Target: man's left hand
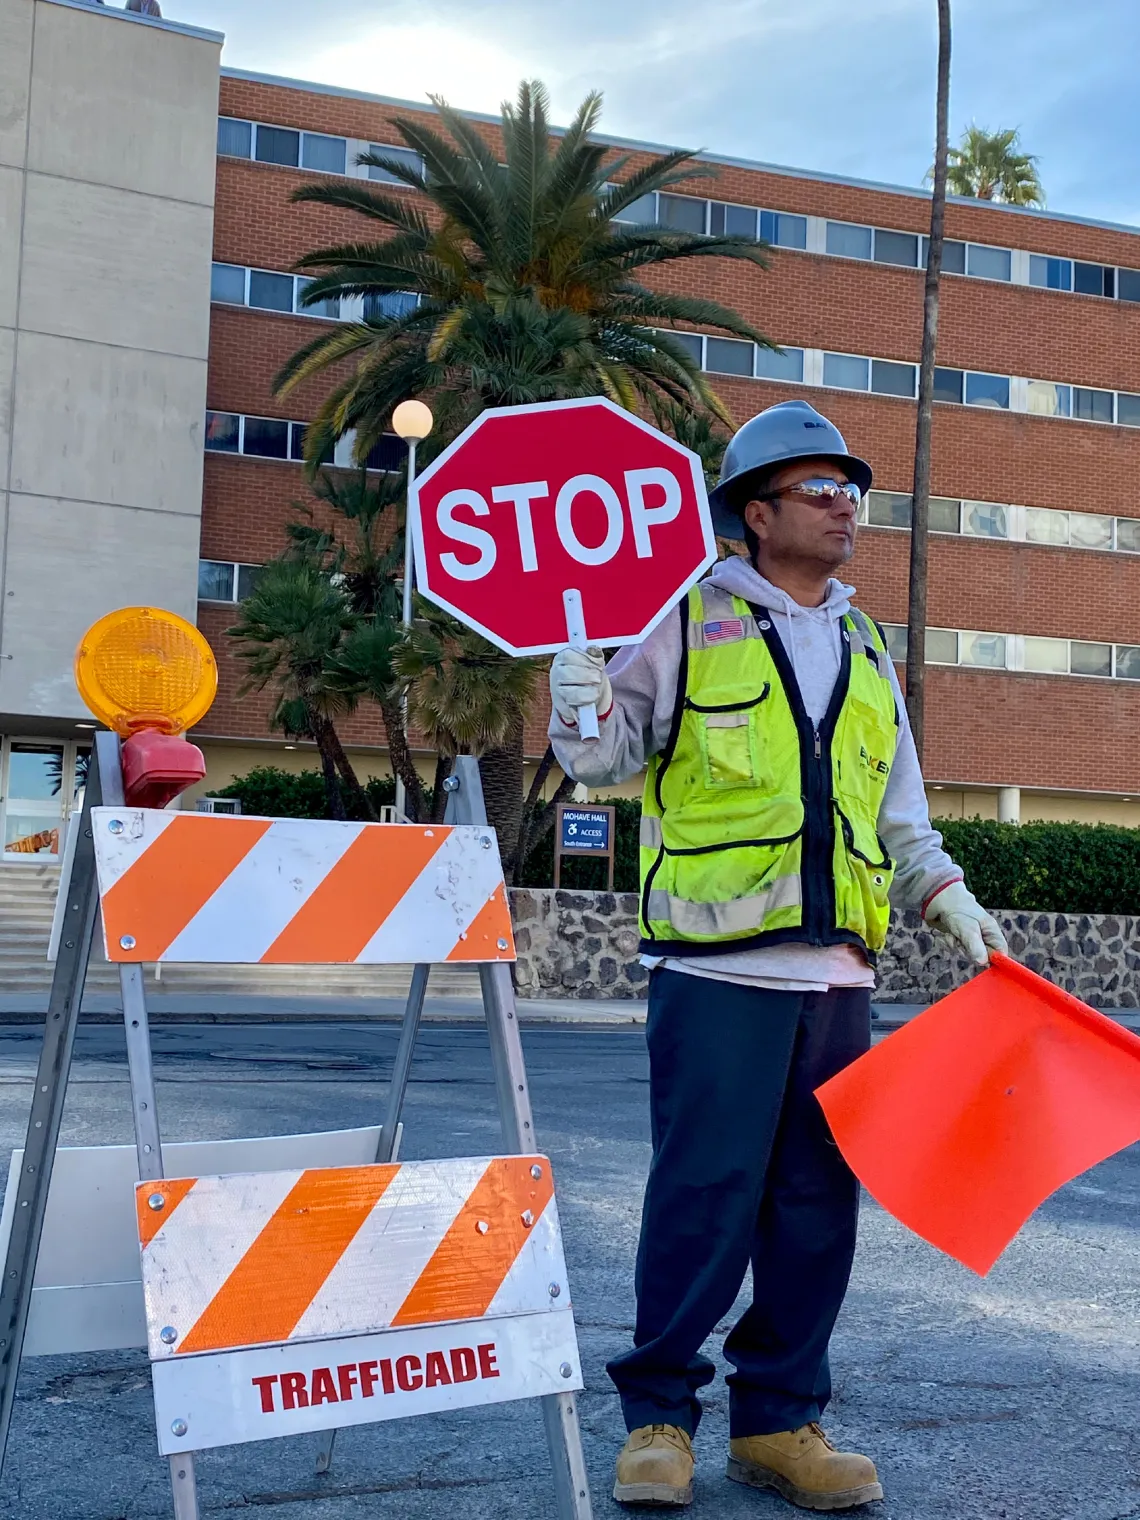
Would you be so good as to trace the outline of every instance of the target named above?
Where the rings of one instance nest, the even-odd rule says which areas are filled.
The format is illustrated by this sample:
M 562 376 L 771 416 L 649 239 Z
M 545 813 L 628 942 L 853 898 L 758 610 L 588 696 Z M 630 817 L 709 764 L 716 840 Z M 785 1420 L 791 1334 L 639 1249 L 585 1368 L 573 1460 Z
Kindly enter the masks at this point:
M 947 935 L 976 965 L 988 965 L 990 949 L 1008 955 L 1007 942 L 997 922 L 980 905 L 962 881 L 956 881 L 939 890 L 927 904 L 924 913 L 926 923 Z

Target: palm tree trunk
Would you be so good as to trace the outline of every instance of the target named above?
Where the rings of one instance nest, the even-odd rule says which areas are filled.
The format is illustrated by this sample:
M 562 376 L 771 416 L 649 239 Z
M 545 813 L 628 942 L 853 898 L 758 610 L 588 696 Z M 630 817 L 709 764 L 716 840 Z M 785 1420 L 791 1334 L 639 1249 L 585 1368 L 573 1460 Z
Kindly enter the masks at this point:
M 548 830 L 545 825 L 546 813 L 543 814 L 543 823 L 535 833 L 535 817 L 547 779 L 556 762 L 552 745 L 548 744 L 537 768 L 524 802 L 521 816 L 517 856 L 520 875 L 530 852 Z M 572 780 L 564 775 L 548 811 L 552 821 L 554 802 L 563 800 L 563 787 L 567 788 L 567 796 L 574 784 Z
M 516 876 L 521 878 L 528 858 L 531 853 L 554 827 L 558 804 L 569 800 L 576 783 L 572 776 L 564 775 L 552 796 L 541 812 L 533 816 L 519 847 Z
M 412 759 L 405 729 L 403 710 L 398 702 L 383 700 L 380 705 L 386 733 L 391 767 L 394 775 L 403 781 L 405 790 L 405 805 L 410 816 L 416 820 L 424 819 L 426 806 L 420 777 Z
M 446 811 L 447 795 L 443 782 L 451 772 L 454 764 L 454 758 L 440 751 L 437 755 L 433 785 L 433 799 L 431 813 L 431 822 L 442 822 Z
M 329 729 L 332 740 L 332 748 L 337 769 L 350 797 L 363 817 L 364 821 L 377 822 L 378 817 L 371 799 L 359 779 L 331 723 Z
M 927 616 L 928 552 L 933 383 L 936 354 L 946 195 L 951 37 L 950 0 L 936 0 L 939 29 L 936 117 L 936 139 L 929 244 L 925 279 L 923 326 L 916 433 L 911 534 L 906 677 L 906 698 L 908 714 L 920 762 L 924 751 L 925 680 L 925 636 Z
M 347 816 L 336 760 L 335 747 L 329 742 L 329 734 L 332 730 L 332 723 L 308 708 L 307 713 L 307 723 L 321 758 L 322 772 L 329 814 L 332 819 L 344 821 Z
M 515 716 L 503 746 L 484 752 L 479 762 L 488 822 L 496 830 L 507 886 L 513 884 L 518 858 L 519 835 L 523 809 L 524 760 L 523 755 L 524 733 L 523 716 L 521 710 Z

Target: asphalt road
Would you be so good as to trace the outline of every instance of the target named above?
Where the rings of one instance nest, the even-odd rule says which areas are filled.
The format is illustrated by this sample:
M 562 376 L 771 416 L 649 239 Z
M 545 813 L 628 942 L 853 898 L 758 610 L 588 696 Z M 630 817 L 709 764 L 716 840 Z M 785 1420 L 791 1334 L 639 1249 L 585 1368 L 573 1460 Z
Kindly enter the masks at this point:
M 1116 1157 L 1063 1190 L 1042 1209 L 984 1282 L 939 1255 L 867 1203 L 855 1276 L 833 1347 L 838 1394 L 826 1421 L 832 1436 L 876 1457 L 888 1496 L 874 1520 L 1140 1520 L 1140 1149 Z M 642 1030 L 537 1028 L 524 1031 L 539 1143 L 553 1158 L 586 1377 L 582 1413 L 597 1516 L 618 1515 L 608 1495 L 622 1423 L 603 1363 L 628 1341 L 633 1317 L 632 1267 L 647 1160 L 646 1069 Z M 352 1429 L 341 1436 L 332 1474 L 313 1476 L 313 1438 L 265 1442 L 199 1456 L 199 1492 L 204 1515 L 266 1512 L 280 1520 L 457 1520 L 554 1520 L 540 1419 L 527 1404 Z M 155 1032 L 160 1111 L 167 1139 L 223 1138 L 377 1123 L 397 1034 L 390 1026 L 179 1026 Z M 0 1484 L 0 1515 L 20 1520 L 123 1520 L 171 1514 L 166 1468 L 156 1455 L 147 1363 L 140 1352 L 31 1361 L 22 1375 L 7 1466 Z M 481 1029 L 436 1026 L 425 1030 L 406 1111 L 405 1157 L 486 1153 L 498 1147 L 490 1066 Z M 64 1143 L 124 1143 L 132 1138 L 122 1038 L 114 1027 L 80 1029 Z M 761 1520 L 795 1513 L 776 1498 L 727 1484 L 723 1477 L 727 1408 L 724 1385 L 715 1383 L 698 1436 L 697 1520 Z M 0 1144 L 22 1144 L 38 1039 L 34 1028 L 0 1027 Z

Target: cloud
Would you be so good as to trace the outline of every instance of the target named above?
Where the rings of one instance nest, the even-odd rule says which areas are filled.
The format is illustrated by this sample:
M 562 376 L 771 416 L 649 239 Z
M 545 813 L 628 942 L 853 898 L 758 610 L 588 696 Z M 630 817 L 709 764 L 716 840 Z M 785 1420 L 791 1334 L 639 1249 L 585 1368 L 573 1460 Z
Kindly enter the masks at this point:
M 238 0 L 166 0 L 168 15 L 227 31 L 226 63 L 414 100 L 439 92 L 455 105 L 493 113 L 524 76 L 542 78 L 551 90 L 556 119 L 566 120 L 589 88 L 605 91 L 604 129 L 617 135 L 881 181 L 919 185 L 932 157 L 937 20 L 930 0 L 644 0 L 425 0 L 416 11 L 387 0 Z M 1039 155 L 1051 207 L 1076 214 L 1131 221 L 1138 212 L 1131 151 L 1140 123 L 1132 61 L 1140 50 L 1140 4 L 1125 0 L 953 0 L 952 135 L 974 120 L 990 126 L 1020 125 L 1026 149 Z

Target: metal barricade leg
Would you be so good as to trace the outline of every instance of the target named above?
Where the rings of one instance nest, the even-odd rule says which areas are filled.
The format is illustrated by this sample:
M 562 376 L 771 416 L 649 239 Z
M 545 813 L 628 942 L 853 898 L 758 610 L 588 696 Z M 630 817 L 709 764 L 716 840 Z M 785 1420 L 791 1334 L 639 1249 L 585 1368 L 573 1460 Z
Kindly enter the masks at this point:
M 395 1157 L 399 1137 L 401 1118 L 415 1046 L 421 1021 L 430 967 L 424 963 L 414 966 L 390 1082 L 382 1128 L 377 1148 L 376 1161 L 380 1163 L 391 1162 Z M 334 1428 L 321 1433 L 316 1460 L 316 1473 L 323 1474 L 330 1470 L 335 1446 L 336 1432 Z
M 164 1175 L 159 1122 L 155 1097 L 152 1053 L 142 967 L 136 964 L 120 966 L 120 980 L 139 1177 L 140 1181 L 159 1179 Z M 169 1457 L 175 1520 L 199 1520 L 193 1455 L 189 1453 Z M 96 735 L 96 753 L 103 800 L 109 805 L 124 804 L 118 736 L 110 732 Z
M 18 1182 L 15 1210 L 0 1287 L 0 1471 L 5 1456 L 36 1265 L 65 1099 L 74 1039 L 92 941 L 98 902 L 91 811 L 100 801 L 99 777 L 91 776 L 87 784 L 73 866 L 66 891 L 66 899 L 24 1149 L 24 1166 Z

